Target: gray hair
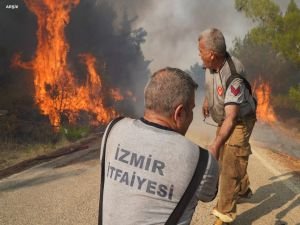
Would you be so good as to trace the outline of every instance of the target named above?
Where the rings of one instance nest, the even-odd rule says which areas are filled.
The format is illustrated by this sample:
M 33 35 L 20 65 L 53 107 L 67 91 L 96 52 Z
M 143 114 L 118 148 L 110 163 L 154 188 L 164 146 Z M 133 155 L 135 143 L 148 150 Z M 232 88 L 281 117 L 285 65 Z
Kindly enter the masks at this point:
M 213 51 L 217 54 L 223 56 L 226 54 L 226 46 L 225 39 L 221 31 L 215 28 L 210 28 L 208 29 L 207 29 L 202 32 L 201 33 L 198 39 L 198 41 L 202 40 L 203 38 L 205 45 L 205 47 L 209 50 Z
M 187 107 L 190 104 L 198 85 L 187 73 L 179 69 L 167 67 L 154 73 L 151 77 L 146 86 L 144 91 L 145 99 L 145 109 L 151 110 L 164 115 L 165 116 L 171 116 L 176 106 L 177 107 L 180 103 Z

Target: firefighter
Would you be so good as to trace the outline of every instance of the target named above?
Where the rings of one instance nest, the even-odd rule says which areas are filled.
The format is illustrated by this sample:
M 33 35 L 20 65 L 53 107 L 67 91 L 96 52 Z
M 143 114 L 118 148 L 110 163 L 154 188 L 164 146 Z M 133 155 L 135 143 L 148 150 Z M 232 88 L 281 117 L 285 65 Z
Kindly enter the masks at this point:
M 198 86 L 189 75 L 180 69 L 167 67 L 154 73 L 149 80 L 145 88 L 145 103 L 144 116 L 140 119 L 124 118 L 118 121 L 114 120 L 108 127 L 102 140 L 101 151 L 101 185 L 102 195 L 99 207 L 99 224 L 110 225 L 157 224 L 177 224 L 186 225 L 190 224 L 194 210 L 199 200 L 207 202 L 213 200 L 216 195 L 219 170 L 217 158 L 190 141 L 184 136 L 193 118 L 193 109 L 195 105 L 195 91 Z M 203 174 L 200 182 L 193 182 L 195 171 Z M 201 177 L 197 172 L 197 178 Z M 190 191 L 192 185 L 194 190 Z M 192 193 L 189 198 L 187 194 Z M 202 168 L 197 166 L 202 164 Z
M 200 35 L 198 41 L 199 55 L 202 59 L 205 70 L 205 96 L 202 108 L 204 118 L 211 116 L 218 126 L 215 138 L 208 148 L 218 158 L 220 166 L 219 193 L 217 204 L 212 212 L 217 217 L 216 224 L 224 224 L 233 222 L 236 217 L 236 205 L 239 197 L 250 197 L 252 193 L 248 176 L 247 171 L 248 160 L 251 153 L 251 148 L 249 143 L 249 139 L 256 120 L 256 103 L 251 92 L 251 86 L 244 77 L 245 73 L 242 63 L 236 58 L 229 55 L 226 50 L 225 38 L 220 30 L 214 28 L 210 28 L 203 31 Z

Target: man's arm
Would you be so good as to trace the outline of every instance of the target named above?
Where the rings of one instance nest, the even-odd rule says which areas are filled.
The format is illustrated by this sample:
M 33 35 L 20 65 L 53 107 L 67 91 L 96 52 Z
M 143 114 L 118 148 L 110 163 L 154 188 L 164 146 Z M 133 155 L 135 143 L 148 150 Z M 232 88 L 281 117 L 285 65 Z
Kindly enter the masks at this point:
M 216 137 L 213 142 L 208 148 L 211 153 L 218 159 L 219 155 L 219 150 L 224 143 L 226 142 L 230 135 L 235 125 L 239 110 L 239 105 L 235 104 L 225 105 L 225 118 Z
M 207 97 L 205 95 L 204 101 L 202 107 L 202 113 L 204 117 L 205 118 L 209 117 L 209 106 Z
M 218 163 L 218 162 L 215 157 L 212 156 L 212 154 L 209 154 L 209 158 L 206 170 L 202 180 L 201 183 L 200 187 L 199 200 L 203 202 L 207 202 L 211 201 L 216 197 L 218 189 L 219 168 Z

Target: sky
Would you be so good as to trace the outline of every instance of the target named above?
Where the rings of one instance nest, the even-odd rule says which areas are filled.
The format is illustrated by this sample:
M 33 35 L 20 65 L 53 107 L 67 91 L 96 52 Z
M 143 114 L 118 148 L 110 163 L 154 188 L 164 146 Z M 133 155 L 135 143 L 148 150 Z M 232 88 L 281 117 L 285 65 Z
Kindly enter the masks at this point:
M 162 0 L 137 1 L 135 2 L 128 0 L 127 3 L 131 2 L 129 9 L 137 13 L 138 18 L 135 24 L 136 27 L 143 27 L 147 32 L 146 42 L 142 46 L 143 51 L 146 58 L 152 61 L 150 65 L 151 73 L 163 67 L 168 66 L 177 67 L 183 69 L 189 69 L 189 67 L 197 62 L 202 63 L 198 56 L 197 43 L 198 36 L 202 30 L 211 27 L 215 27 L 221 30 L 225 36 L 227 47 L 230 48 L 234 45 L 232 43 L 235 38 L 243 38 L 245 35 L 254 25 L 251 20 L 246 18 L 242 13 L 236 11 L 234 7 L 234 0 Z M 290 0 L 276 0 L 284 11 Z M 300 0 L 295 0 L 296 4 L 300 5 Z

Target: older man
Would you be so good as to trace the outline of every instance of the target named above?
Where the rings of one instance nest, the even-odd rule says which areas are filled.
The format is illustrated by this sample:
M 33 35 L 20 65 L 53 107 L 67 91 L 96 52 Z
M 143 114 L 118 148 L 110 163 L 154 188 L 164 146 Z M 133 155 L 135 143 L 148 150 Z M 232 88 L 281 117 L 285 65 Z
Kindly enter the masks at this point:
M 220 163 L 221 167 L 219 191 L 219 197 L 217 205 L 212 213 L 218 218 L 216 224 L 229 223 L 235 219 L 236 215 L 236 204 L 238 197 L 248 197 L 252 194 L 249 183 L 247 172 L 248 159 L 251 151 L 249 140 L 256 118 L 255 112 L 256 108 L 256 103 L 251 94 L 251 88 L 249 82 L 242 76 L 245 74 L 243 66 L 239 60 L 229 55 L 226 50 L 225 38 L 220 30 L 214 28 L 203 31 L 199 36 L 198 43 L 200 56 L 206 69 L 205 76 L 205 82 L 206 94 L 203 106 L 203 114 L 205 118 L 211 115 L 213 120 L 218 124 L 217 134 L 213 142 L 209 147 L 209 150 L 218 156 L 220 153 Z
M 110 132 L 106 131 L 102 142 L 101 153 L 106 152 L 104 163 L 105 173 L 102 207 L 99 218 L 104 225 L 121 225 L 165 224 L 180 200 L 192 179 L 198 161 L 207 151 L 188 140 L 184 136 L 193 118 L 193 109 L 195 105 L 195 92 L 197 85 L 187 73 L 175 68 L 164 68 L 153 74 L 145 88 L 145 104 L 144 117 L 140 119 L 125 118 L 115 123 Z M 208 152 L 207 164 L 203 169 L 203 176 L 201 181 L 184 211 L 177 224 L 189 225 L 198 200 L 211 201 L 216 196 L 218 175 L 218 163 L 214 156 Z

